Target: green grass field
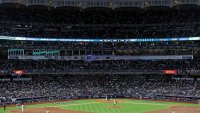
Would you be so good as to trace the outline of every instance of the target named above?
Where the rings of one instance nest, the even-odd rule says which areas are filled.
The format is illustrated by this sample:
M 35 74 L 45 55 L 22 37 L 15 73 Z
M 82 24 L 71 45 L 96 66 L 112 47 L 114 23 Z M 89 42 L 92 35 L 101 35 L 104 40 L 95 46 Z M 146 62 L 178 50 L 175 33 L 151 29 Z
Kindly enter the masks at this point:
M 142 100 L 137 100 L 125 99 L 121 99 L 122 102 L 117 103 L 117 106 L 121 106 L 123 108 L 118 108 L 112 109 L 114 108 L 108 108 L 108 106 L 113 106 L 113 104 L 112 102 L 108 103 L 102 102 L 97 102 L 97 100 L 93 99 L 89 100 L 77 100 L 62 102 L 55 102 L 42 104 L 30 105 L 25 105 L 27 110 L 29 108 L 33 108 L 52 107 L 58 107 L 62 109 L 69 110 L 84 111 L 96 113 L 142 113 L 150 111 L 160 110 L 169 108 L 172 106 L 199 106 L 196 104 L 179 103 L 173 102 L 161 102 Z M 7 107 L 7 111 L 5 112 L 3 110 L 3 108 L 0 108 L 0 113 L 6 113 L 11 113 L 10 110 L 14 110 L 17 108 L 15 107 Z

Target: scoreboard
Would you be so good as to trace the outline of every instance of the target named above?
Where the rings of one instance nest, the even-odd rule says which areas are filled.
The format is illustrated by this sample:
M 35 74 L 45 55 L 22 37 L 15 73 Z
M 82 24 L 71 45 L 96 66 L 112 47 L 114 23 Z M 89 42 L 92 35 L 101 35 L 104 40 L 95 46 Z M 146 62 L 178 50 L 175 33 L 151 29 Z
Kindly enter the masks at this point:
M 178 60 L 193 59 L 193 55 L 120 55 L 116 54 L 113 52 L 112 51 L 106 52 L 102 50 L 103 51 L 99 51 L 91 50 L 88 54 L 87 50 L 83 51 L 79 50 L 65 50 L 47 49 L 31 49 L 33 50 L 27 49 L 9 49 L 8 52 L 8 59 L 21 59 L 26 60 L 24 59 L 37 60 L 77 60 L 93 61 L 96 60 Z M 175 72 L 170 71 L 166 71 L 166 74 L 175 73 Z
M 41 56 L 56 56 L 61 55 L 60 52 L 61 54 L 61 50 L 51 50 L 37 49 L 32 50 L 18 49 L 9 49 L 8 51 L 8 55 L 13 56 L 22 55 L 26 55 Z
M 60 55 L 60 51 L 58 50 L 32 50 L 32 52 L 30 51 L 32 54 L 33 55 L 42 56 L 40 55 L 50 56 L 48 55 L 52 56 L 56 55 Z
M 8 51 L 8 55 L 14 55 L 12 56 L 19 55 L 24 55 L 24 49 L 9 49 Z

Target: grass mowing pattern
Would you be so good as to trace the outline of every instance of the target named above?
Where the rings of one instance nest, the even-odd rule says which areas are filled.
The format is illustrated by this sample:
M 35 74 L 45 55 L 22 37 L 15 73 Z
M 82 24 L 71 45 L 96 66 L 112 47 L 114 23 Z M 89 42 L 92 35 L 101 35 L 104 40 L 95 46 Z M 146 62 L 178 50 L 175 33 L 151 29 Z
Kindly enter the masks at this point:
M 156 110 L 165 109 L 170 107 L 169 105 L 161 104 L 153 102 L 149 103 L 148 103 L 144 101 L 139 101 L 135 100 L 129 101 L 124 100 L 124 102 L 121 102 L 116 105 L 118 106 L 122 106 L 122 108 L 108 108 L 108 106 L 113 106 L 113 104 L 111 103 L 93 103 L 89 105 L 83 104 L 85 105 L 68 106 L 63 106 L 62 108 L 67 110 L 71 110 L 86 111 L 97 113 L 141 113 L 149 111 Z
M 117 106 L 121 106 L 123 108 L 108 108 L 108 106 L 113 106 L 113 103 L 109 103 L 95 102 L 97 101 L 92 99 L 90 100 L 78 100 L 62 102 L 58 102 L 42 104 L 32 105 L 25 105 L 26 109 L 29 108 L 36 108 L 47 107 L 56 106 L 66 110 L 71 110 L 84 111 L 96 113 L 142 113 L 150 111 L 160 110 L 169 108 L 171 106 L 199 106 L 196 104 L 190 104 L 171 102 L 159 102 L 143 100 L 135 100 L 123 99 L 123 102 L 119 102 L 117 105 Z M 3 108 L 0 108 L 0 113 L 10 113 L 9 110 L 14 110 L 17 108 L 15 107 L 8 107 L 6 112 L 3 111 Z

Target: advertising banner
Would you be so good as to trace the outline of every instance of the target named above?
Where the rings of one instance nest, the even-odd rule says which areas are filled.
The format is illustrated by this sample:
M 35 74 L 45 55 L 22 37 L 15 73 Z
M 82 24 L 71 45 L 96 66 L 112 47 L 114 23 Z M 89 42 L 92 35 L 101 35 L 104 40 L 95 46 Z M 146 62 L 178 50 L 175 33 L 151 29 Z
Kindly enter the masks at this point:
M 172 75 L 176 75 L 177 74 L 177 70 L 164 70 L 164 74 Z
M 13 74 L 20 75 L 24 74 L 24 70 L 13 70 Z

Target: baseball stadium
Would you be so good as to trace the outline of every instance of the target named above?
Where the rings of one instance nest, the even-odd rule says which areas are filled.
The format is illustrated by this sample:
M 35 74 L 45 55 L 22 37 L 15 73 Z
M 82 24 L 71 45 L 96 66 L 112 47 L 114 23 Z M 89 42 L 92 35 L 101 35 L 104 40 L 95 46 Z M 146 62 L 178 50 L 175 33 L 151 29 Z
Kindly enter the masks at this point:
M 117 103 L 114 107 L 112 100 L 98 99 L 85 99 L 83 100 L 76 100 L 64 101 L 45 103 L 29 104 L 25 107 L 24 112 L 25 113 L 42 113 L 48 111 L 52 113 L 170 113 L 174 110 L 179 113 L 190 113 L 190 112 L 194 113 L 198 113 L 200 109 L 198 105 L 197 104 L 185 103 L 172 102 L 154 101 L 143 100 L 123 99 L 117 99 Z M 14 106 L 10 107 L 8 107 L 5 113 L 21 113 L 21 108 Z M 5 110 L 1 109 L 0 110 L 3 113 L 4 111 Z
M 0 0 L 0 113 L 200 113 L 200 8 L 200 0 Z

